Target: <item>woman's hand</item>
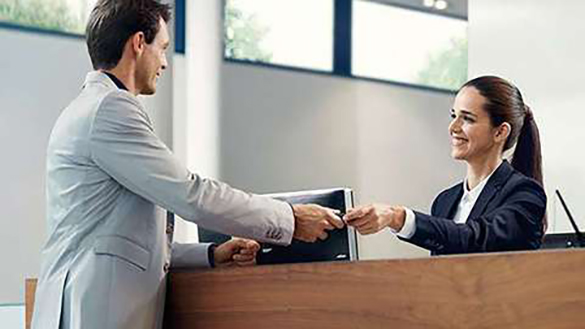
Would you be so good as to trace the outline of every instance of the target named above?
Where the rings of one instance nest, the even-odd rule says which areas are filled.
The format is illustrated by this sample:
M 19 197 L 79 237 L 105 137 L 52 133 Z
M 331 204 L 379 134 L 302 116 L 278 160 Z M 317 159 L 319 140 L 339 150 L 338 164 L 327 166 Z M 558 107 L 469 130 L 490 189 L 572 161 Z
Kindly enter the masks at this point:
M 374 204 L 355 208 L 354 208 L 347 212 L 343 219 L 347 224 L 355 228 L 360 234 L 365 235 L 376 233 L 387 227 L 389 227 L 396 231 L 400 231 L 404 225 L 406 214 L 404 207 L 400 206 L 392 206 L 380 204 Z

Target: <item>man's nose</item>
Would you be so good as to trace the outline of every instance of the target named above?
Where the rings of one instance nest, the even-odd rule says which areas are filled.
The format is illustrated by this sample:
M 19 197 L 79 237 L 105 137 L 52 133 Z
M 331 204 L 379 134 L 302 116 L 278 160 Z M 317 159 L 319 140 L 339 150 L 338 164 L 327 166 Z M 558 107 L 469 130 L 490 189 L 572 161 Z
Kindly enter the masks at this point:
M 166 69 L 168 65 L 167 59 L 166 56 L 163 56 L 162 62 L 161 64 L 161 68 L 162 70 L 166 70 Z

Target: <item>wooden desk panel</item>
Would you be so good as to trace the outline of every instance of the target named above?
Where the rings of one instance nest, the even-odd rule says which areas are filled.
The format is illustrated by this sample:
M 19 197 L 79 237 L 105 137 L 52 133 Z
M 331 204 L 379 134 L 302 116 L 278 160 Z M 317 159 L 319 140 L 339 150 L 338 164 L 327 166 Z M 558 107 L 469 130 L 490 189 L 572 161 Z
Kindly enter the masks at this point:
M 34 306 L 34 302 L 36 289 L 37 279 L 26 279 L 25 282 L 25 328 L 30 329 L 32 317 Z
M 286 265 L 198 272 L 172 272 L 167 297 L 166 328 L 189 328 L 317 328 L 321 329 L 370 328 L 577 328 L 582 320 L 585 309 L 585 250 L 573 250 L 444 257 L 429 259 Z
M 254 267 L 197 272 L 171 272 L 165 314 L 165 328 L 181 329 L 186 328 L 317 328 L 321 329 L 372 328 L 580 328 L 585 309 L 585 250 L 570 250 L 446 257 L 427 259 L 308 264 Z M 36 285 L 36 279 L 27 279 L 25 296 L 26 306 L 26 328 L 30 328 Z

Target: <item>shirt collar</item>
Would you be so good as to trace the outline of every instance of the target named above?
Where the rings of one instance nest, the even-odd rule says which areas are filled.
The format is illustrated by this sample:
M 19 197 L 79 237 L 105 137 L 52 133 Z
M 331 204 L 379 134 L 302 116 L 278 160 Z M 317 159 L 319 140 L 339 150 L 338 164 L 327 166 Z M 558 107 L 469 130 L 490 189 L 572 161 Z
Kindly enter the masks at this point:
M 463 200 L 472 201 L 476 201 L 479 196 L 492 175 L 496 171 L 494 170 L 486 177 L 476 186 L 471 190 L 468 189 L 468 180 L 466 177 L 464 184 L 464 188 Z
M 128 91 L 128 90 L 124 84 L 113 74 L 105 71 L 101 71 L 105 74 L 111 79 L 118 88 L 124 90 Z

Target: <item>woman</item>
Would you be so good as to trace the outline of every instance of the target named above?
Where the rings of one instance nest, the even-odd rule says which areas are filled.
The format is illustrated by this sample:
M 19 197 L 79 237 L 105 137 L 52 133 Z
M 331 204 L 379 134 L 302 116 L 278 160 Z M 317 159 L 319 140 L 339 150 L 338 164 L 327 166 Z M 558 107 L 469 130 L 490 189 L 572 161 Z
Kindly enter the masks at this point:
M 451 113 L 452 121 L 449 126 L 452 158 L 467 162 L 467 174 L 464 181 L 440 193 L 433 203 L 430 216 L 401 206 L 379 205 L 363 206 L 350 210 L 343 219 L 362 234 L 371 234 L 388 227 L 402 239 L 429 250 L 434 254 L 445 254 L 532 249 L 539 249 L 546 225 L 545 211 L 546 207 L 546 196 L 542 186 L 541 152 L 538 130 L 529 107 L 524 104 L 520 91 L 506 80 L 492 76 L 483 76 L 467 82 L 458 92 Z M 511 164 L 503 159 L 503 152 L 516 145 Z

